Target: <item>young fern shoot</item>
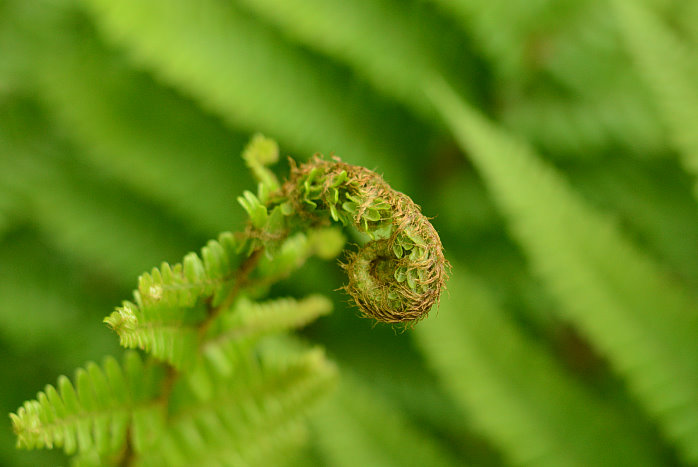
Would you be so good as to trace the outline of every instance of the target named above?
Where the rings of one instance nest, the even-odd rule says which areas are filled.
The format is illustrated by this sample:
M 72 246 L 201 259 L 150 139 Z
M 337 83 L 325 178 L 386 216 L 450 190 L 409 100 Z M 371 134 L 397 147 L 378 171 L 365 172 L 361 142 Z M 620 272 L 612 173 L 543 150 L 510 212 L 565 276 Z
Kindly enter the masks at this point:
M 260 200 L 248 192 L 241 201 L 252 217 L 255 211 L 260 213 L 254 234 L 270 241 L 291 231 L 321 224 L 329 219 L 354 228 L 370 240 L 356 252 L 350 253 L 344 266 L 350 281 L 345 287 L 364 316 L 388 323 L 410 322 L 424 318 L 438 301 L 447 276 L 448 264 L 444 257 L 441 241 L 436 231 L 417 205 L 407 196 L 394 190 L 376 173 L 365 168 L 344 163 L 338 158 L 328 161 L 316 155 L 310 161 L 299 166 L 292 161 L 290 178 L 280 186 L 271 173 L 261 168 L 261 163 L 254 165 L 260 181 Z M 270 211 L 283 221 L 267 222 L 265 216 Z M 261 146 L 265 145 L 263 137 L 258 136 L 254 142 Z
M 306 435 L 303 415 L 330 388 L 337 371 L 321 350 L 280 335 L 331 311 L 331 302 L 320 296 L 260 301 L 267 295 L 269 286 L 302 265 L 311 254 L 333 259 L 344 247 L 344 238 L 336 228 L 327 226 L 333 221 L 352 227 L 369 238 L 366 244 L 348 257 L 345 267 L 350 279 L 345 287 L 364 315 L 387 323 L 412 322 L 422 319 L 437 302 L 449 268 L 437 233 L 410 198 L 391 189 L 376 173 L 335 160 L 327 161 L 317 156 L 299 166 L 292 162 L 290 178 L 281 184 L 268 166 L 278 160 L 277 143 L 257 135 L 242 155 L 260 184 L 256 195 L 247 191 L 238 199 L 250 217 L 244 233 L 224 233 L 201 249 L 201 256 L 191 253 L 173 267 L 166 263 L 141 276 L 132 302 L 126 302 L 104 320 L 118 334 L 123 347 L 145 351 L 148 359 L 129 352 L 121 363 L 110 357 L 101 366 L 91 363 L 76 372 L 75 384 L 62 375 L 56 388 L 49 386 L 11 416 L 19 448 L 63 447 L 77 465 L 189 465 L 199 462 L 215 464 L 233 459 L 244 465 L 270 465 L 286 450 L 303 442 Z

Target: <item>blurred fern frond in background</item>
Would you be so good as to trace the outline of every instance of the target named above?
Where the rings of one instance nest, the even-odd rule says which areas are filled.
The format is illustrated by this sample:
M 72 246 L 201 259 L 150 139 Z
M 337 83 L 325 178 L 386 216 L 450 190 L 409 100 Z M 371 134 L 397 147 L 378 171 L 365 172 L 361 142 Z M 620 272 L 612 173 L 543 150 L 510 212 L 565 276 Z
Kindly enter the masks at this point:
M 103 384 L 128 386 L 141 357 L 131 354 L 96 365 L 84 362 L 119 353 L 113 334 L 100 320 L 130 291 L 134 277 L 164 261 L 173 263 L 223 231 L 242 231 L 247 215 L 235 198 L 254 183 L 240 155 L 249 134 L 260 131 L 278 140 L 286 155 L 304 159 L 319 151 L 378 171 L 398 190 L 410 195 L 433 220 L 453 267 L 448 289 L 429 318 L 401 334 L 359 318 L 335 291 L 345 281 L 338 266 L 311 258 L 299 273 L 270 287 L 270 298 L 324 294 L 338 310 L 303 329 L 303 337 L 323 347 L 339 368 L 339 387 L 304 427 L 293 419 L 273 422 L 267 437 L 258 436 L 265 422 L 249 427 L 214 426 L 207 407 L 182 417 L 160 441 L 173 449 L 154 448 L 150 464 L 195 462 L 200 446 L 211 448 L 206 463 L 222 458 L 256 459 L 255 449 L 279 447 L 275 462 L 293 465 L 698 465 L 698 253 L 698 5 L 692 1 L 493 0 L 208 0 L 202 1 L 0 0 L 0 347 L 3 407 L 8 414 L 50 382 L 78 367 L 77 390 Z M 299 384 L 317 368 L 318 355 L 291 351 L 297 344 L 283 341 L 267 353 L 297 356 L 265 368 L 263 359 L 244 368 L 246 385 L 235 394 L 211 393 L 206 383 L 192 389 L 205 400 L 240 400 L 224 415 L 234 419 L 265 377 Z M 66 462 L 59 451 L 15 451 L 10 420 L 0 427 L 0 465 L 54 465 Z M 119 432 L 121 411 L 148 396 L 125 389 L 122 397 L 101 401 L 111 418 L 89 422 Z M 294 398 L 290 386 L 279 385 L 262 391 L 272 406 Z M 151 349 L 167 337 L 135 333 L 121 342 Z M 269 302 L 283 328 L 292 326 L 282 308 L 300 302 Z M 69 396 L 73 384 L 62 378 L 44 397 Z M 215 432 L 238 433 L 238 447 L 225 446 Z M 157 419 L 152 407 L 142 407 L 141 428 Z M 185 354 L 160 355 L 176 365 L 188 365 Z M 63 443 L 89 443 L 79 429 Z M 222 377 L 208 368 L 196 381 Z M 303 442 L 303 449 L 288 456 L 289 446 Z M 187 438 L 187 433 L 210 433 L 206 438 Z

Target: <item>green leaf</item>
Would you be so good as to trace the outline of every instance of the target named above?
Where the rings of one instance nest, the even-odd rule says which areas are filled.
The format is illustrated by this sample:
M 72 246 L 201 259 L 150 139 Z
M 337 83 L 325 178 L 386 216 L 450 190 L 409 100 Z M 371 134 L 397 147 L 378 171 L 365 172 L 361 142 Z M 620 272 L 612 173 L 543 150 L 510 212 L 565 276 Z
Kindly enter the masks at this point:
M 560 314 L 580 329 L 609 360 L 648 412 L 656 418 L 664 434 L 676 444 L 687 461 L 698 461 L 698 355 L 698 317 L 693 299 L 629 241 L 611 221 L 572 191 L 562 176 L 539 159 L 528 147 L 497 128 L 468 106 L 442 82 L 431 88 L 434 101 L 460 144 L 477 167 L 510 225 L 511 231 L 529 257 L 533 267 L 560 305 Z
M 255 303 L 244 297 L 240 298 L 230 310 L 224 311 L 212 326 L 208 337 L 200 347 L 200 357 L 193 368 L 187 372 L 187 382 L 194 393 L 201 399 L 209 398 L 214 389 L 216 380 L 229 377 L 234 374 L 237 366 L 247 358 L 262 337 L 283 332 L 304 326 L 321 316 L 330 313 L 333 304 L 326 298 L 320 295 L 312 295 L 301 300 L 289 298 L 275 299 L 260 303 Z
M 229 332 L 236 336 L 261 336 L 266 334 L 277 333 L 304 326 L 321 316 L 329 314 L 332 309 L 332 302 L 327 298 L 321 295 L 312 295 L 300 300 L 289 298 L 281 298 L 259 303 L 252 302 L 244 299 L 239 300 L 233 310 L 221 317 L 221 325 L 224 332 L 221 337 L 225 337 L 225 332 Z
M 134 293 L 135 303 L 127 302 L 103 320 L 119 335 L 122 346 L 129 348 L 140 348 L 180 369 L 192 362 L 199 342 L 199 327 L 210 312 L 209 308 L 218 306 L 230 290 L 225 283 L 234 282 L 233 274 L 241 259 L 237 251 L 239 244 L 232 233 L 222 233 L 217 241 L 210 241 L 202 250 L 203 260 L 193 252 L 186 256 L 183 262 L 172 267 L 167 263 L 140 276 L 137 289 Z
M 135 353 L 128 353 L 124 358 L 124 366 L 131 369 L 126 371 L 112 358 L 107 356 L 101 368 L 90 362 L 85 369 L 78 369 L 76 373 L 76 388 L 66 376 L 59 377 L 57 387 L 47 386 L 44 392 L 39 393 L 36 400 L 28 401 L 15 413 L 10 415 L 17 440 L 17 446 L 26 449 L 63 447 L 66 453 L 93 452 L 104 454 L 118 452 L 126 443 L 128 427 L 135 407 L 143 403 L 158 404 L 149 400 L 152 395 L 145 384 L 145 380 L 156 377 L 152 367 L 144 367 Z M 140 393 L 134 391 L 133 387 L 140 387 Z
M 162 465 L 183 466 L 195 464 L 212 465 L 225 461 L 243 465 L 276 465 L 291 448 L 298 447 L 307 437 L 302 421 L 307 411 L 331 387 L 337 371 L 318 349 L 295 352 L 282 345 L 277 356 L 261 353 L 261 366 L 253 359 L 246 358 L 235 364 L 236 370 L 233 375 L 218 378 L 212 392 L 204 399 L 187 407 L 180 413 L 174 413 L 170 425 L 158 440 L 140 459 L 141 466 Z

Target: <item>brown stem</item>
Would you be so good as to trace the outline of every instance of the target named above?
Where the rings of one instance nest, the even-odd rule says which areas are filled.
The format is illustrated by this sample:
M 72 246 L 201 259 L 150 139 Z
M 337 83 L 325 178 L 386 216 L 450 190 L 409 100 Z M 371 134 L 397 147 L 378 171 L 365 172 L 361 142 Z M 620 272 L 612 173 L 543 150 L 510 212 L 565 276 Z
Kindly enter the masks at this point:
M 129 427 L 126 439 L 126 443 L 118 458 L 114 464 L 120 467 L 127 467 L 131 465 L 134 461 L 134 453 L 131 441 L 132 431 L 131 425 Z
M 247 284 L 247 277 L 256 266 L 265 248 L 261 247 L 254 251 L 239 267 L 235 276 L 235 283 L 231 291 L 219 305 L 215 307 L 209 307 L 208 315 L 199 327 L 199 336 L 200 342 L 212 323 L 221 313 L 232 305 L 237 297 L 243 285 Z
M 255 268 L 264 250 L 263 248 L 259 248 L 252 253 L 240 266 L 237 270 L 234 276 L 235 284 L 230 292 L 218 306 L 214 307 L 209 306 L 209 314 L 199 327 L 199 331 L 200 341 L 206 333 L 211 324 L 221 312 L 228 308 L 233 304 L 239 293 L 243 285 L 247 283 L 247 277 Z M 179 378 L 180 374 L 173 366 L 166 364 L 167 374 L 163 383 L 161 394 L 158 398 L 164 407 L 168 407 L 171 394 L 175 384 Z M 129 433 L 127 437 L 126 444 L 115 464 L 121 467 L 127 467 L 133 464 L 136 460 L 131 441 L 131 430 L 129 427 Z

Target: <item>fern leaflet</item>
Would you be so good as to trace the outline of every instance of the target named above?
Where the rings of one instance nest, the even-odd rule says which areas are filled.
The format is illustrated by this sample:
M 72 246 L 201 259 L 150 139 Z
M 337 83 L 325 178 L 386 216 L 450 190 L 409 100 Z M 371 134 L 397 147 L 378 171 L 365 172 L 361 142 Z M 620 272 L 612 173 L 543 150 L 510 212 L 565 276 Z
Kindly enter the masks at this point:
M 100 454 L 115 454 L 124 444 L 135 407 L 148 411 L 157 410 L 157 404 L 150 400 L 159 386 L 158 368 L 143 363 L 136 353 L 130 352 L 125 355 L 123 367 L 110 357 L 105 358 L 102 368 L 90 362 L 85 369 L 76 370 L 75 385 L 65 376 L 61 376 L 56 387 L 49 385 L 35 400 L 26 402 L 11 418 L 17 438 L 18 447 L 29 449 L 48 447 L 63 447 L 66 453 L 71 454 L 77 451 L 89 451 L 94 450 Z

